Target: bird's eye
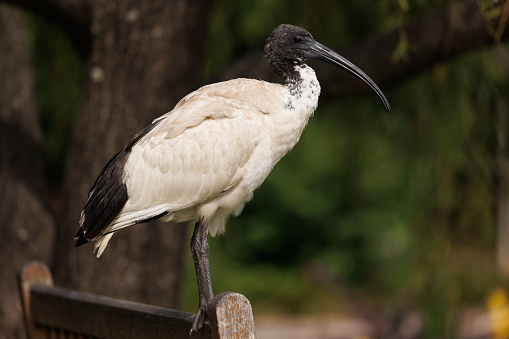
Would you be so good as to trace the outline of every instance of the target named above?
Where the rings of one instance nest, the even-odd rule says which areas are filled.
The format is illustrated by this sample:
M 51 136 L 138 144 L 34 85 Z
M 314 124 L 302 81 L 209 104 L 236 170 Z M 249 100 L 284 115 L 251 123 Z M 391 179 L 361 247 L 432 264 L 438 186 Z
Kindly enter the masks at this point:
M 303 39 L 301 37 L 297 36 L 298 37 L 294 37 L 293 40 L 294 43 L 299 43 L 303 41 Z

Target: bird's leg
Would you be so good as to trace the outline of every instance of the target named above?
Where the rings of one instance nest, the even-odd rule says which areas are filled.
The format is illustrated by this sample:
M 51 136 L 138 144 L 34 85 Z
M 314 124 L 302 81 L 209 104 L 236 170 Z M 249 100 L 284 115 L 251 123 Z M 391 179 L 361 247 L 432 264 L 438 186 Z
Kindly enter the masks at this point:
M 191 329 L 190 335 L 195 335 L 197 331 L 203 327 L 203 323 L 207 315 L 207 308 L 210 301 L 213 297 L 213 293 L 209 265 L 209 247 L 207 239 L 208 229 L 208 225 L 201 218 L 195 225 L 194 231 L 191 240 L 191 250 L 194 262 L 197 280 L 199 296 L 199 308 Z

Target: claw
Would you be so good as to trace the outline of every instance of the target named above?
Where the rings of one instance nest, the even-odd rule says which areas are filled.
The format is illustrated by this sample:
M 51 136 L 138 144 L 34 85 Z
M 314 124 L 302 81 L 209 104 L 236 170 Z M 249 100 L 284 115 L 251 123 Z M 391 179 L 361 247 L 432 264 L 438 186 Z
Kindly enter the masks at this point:
M 203 328 L 203 325 L 207 315 L 205 309 L 203 309 L 199 308 L 194 320 L 193 324 L 190 331 L 190 336 L 193 336 L 197 334 L 197 332 Z

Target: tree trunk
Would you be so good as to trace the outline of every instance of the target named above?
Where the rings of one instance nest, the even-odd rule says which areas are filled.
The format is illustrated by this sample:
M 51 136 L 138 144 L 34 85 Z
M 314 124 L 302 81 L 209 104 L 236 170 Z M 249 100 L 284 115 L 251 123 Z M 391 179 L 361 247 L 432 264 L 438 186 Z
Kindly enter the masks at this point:
M 22 265 L 29 260 L 43 260 L 47 262 L 51 259 L 53 243 L 53 220 L 48 209 L 41 142 L 42 137 L 38 122 L 35 88 L 35 75 L 33 70 L 28 36 L 24 16 L 20 10 L 0 3 L 0 52 L 1 56 L 0 69 L 0 130 L 0 190 L 3 194 L 0 210 L 0 264 L 2 277 L 0 281 L 0 338 L 10 338 L 23 337 L 22 311 L 16 281 L 16 275 Z
M 131 0 L 112 1 L 90 1 L 92 38 L 90 55 L 84 67 L 82 98 L 76 123 L 65 185 L 66 212 L 59 224 L 57 252 L 55 266 L 56 283 L 80 290 L 157 305 L 173 307 L 177 305 L 179 279 L 183 264 L 183 251 L 188 249 L 185 225 L 155 222 L 134 226 L 125 231 L 116 232 L 104 254 L 98 260 L 92 253 L 93 246 L 89 244 L 74 249 L 73 235 L 77 231 L 80 213 L 86 201 L 88 191 L 102 168 L 113 155 L 138 132 L 154 119 L 170 110 L 179 99 L 194 88 L 198 81 L 210 1 L 197 2 L 180 0 L 143 2 Z

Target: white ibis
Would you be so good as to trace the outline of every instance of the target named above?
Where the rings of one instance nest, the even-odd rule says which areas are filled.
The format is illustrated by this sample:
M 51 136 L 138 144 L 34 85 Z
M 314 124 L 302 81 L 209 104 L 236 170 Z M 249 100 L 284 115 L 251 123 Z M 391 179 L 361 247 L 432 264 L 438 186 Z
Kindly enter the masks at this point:
M 317 59 L 353 73 L 375 91 L 384 104 L 386 110 L 390 111 L 390 104 L 380 89 L 364 72 L 343 57 L 313 39 L 310 33 L 302 28 L 290 25 L 280 25 L 272 32 L 265 46 L 265 52 L 272 69 L 285 80 L 284 85 L 249 79 L 238 79 L 207 85 L 187 95 L 169 112 L 156 119 L 121 149 L 102 170 L 89 192 L 87 202 L 81 214 L 80 227 L 76 235 L 76 247 L 93 240 L 97 257 L 101 255 L 115 232 L 126 227 L 156 219 L 164 221 L 196 221 L 191 246 L 197 278 L 199 297 L 199 308 L 191 329 L 192 334 L 202 328 L 208 304 L 213 295 L 209 266 L 207 234 L 215 235 L 224 232 L 228 216 L 240 214 L 244 204 L 252 198 L 254 190 L 259 187 L 275 165 L 298 141 L 302 132 L 317 106 L 320 89 L 314 70 L 304 63 L 307 58 Z

